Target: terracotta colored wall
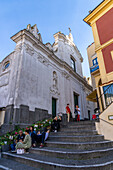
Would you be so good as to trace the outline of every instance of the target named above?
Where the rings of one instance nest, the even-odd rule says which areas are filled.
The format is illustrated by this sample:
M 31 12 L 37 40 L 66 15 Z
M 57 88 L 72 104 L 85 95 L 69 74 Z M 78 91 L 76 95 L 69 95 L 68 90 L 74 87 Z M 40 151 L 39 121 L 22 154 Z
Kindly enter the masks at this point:
M 101 45 L 105 43 L 111 39 L 112 37 L 113 39 L 113 8 L 110 10 L 99 19 L 98 19 L 96 23 L 99 36 L 100 42 Z
M 113 44 L 110 44 L 110 45 L 106 47 L 103 49 L 102 50 L 104 60 L 106 71 L 106 73 L 112 72 L 113 70 L 113 60 L 111 55 L 111 51 L 113 51 Z

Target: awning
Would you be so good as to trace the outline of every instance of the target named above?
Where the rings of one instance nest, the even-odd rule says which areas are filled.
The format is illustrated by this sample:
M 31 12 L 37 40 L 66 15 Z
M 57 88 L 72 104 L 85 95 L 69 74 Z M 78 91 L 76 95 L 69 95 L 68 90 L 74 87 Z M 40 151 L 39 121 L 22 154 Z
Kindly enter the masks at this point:
M 96 96 L 97 94 L 97 90 L 96 89 L 85 98 L 89 101 L 96 102 L 97 102 Z

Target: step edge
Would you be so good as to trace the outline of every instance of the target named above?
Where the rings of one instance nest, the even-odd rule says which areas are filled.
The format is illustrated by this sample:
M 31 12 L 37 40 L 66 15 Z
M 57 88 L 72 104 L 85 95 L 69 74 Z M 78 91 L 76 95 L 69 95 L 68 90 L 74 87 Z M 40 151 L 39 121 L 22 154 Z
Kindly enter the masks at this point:
M 67 135 L 68 136 L 60 136 L 56 135 L 58 136 L 52 135 L 54 136 L 51 135 L 48 137 L 52 138 L 50 137 L 54 138 L 59 137 L 57 138 L 64 137 L 70 138 L 68 137 L 75 138 L 83 138 L 87 137 L 91 138 L 98 137 L 104 137 L 104 135 L 98 135 L 86 136 L 81 136 L 83 135 L 79 136 L 75 135 L 71 136 Z
M 95 129 L 91 130 L 85 130 L 73 131 L 65 131 L 67 132 L 78 132 L 76 133 L 83 132 L 97 132 L 97 130 L 93 130 Z M 65 129 L 67 128 L 63 128 L 61 129 Z M 62 132 L 62 131 L 58 131 L 61 132 Z M 68 129 L 69 129 L 69 128 L 68 127 Z M 63 131 L 63 132 L 64 132 L 64 131 Z
M 1 168 L 5 170 L 14 170 L 12 169 L 11 169 L 2 165 L 0 165 L 0 169 Z
M 84 154 L 91 153 L 102 152 L 113 151 L 113 148 L 102 149 L 98 150 L 85 151 L 79 152 L 75 152 L 61 151 L 52 150 L 44 149 L 33 148 L 30 150 L 39 151 L 43 151 L 50 152 L 54 153 L 54 152 L 58 153 L 69 154 Z
M 44 142 L 47 144 L 51 143 L 56 144 L 67 144 L 65 145 L 69 144 L 67 145 L 74 144 L 98 144 L 109 143 L 113 143 L 113 141 L 102 141 L 98 142 L 100 141 L 90 142 L 80 142 L 78 143 L 74 142 L 76 143 L 72 142 L 68 142 L 56 141 L 58 142 L 54 141 L 48 141 Z
M 89 165 L 67 165 L 56 163 L 44 161 L 38 160 L 32 158 L 28 158 L 23 156 L 14 155 L 9 153 L 3 152 L 4 155 L 9 155 L 10 156 L 19 158 L 32 161 L 39 163 L 43 163 L 44 164 L 56 166 L 66 168 L 85 168 L 100 167 L 105 166 L 110 164 L 113 163 L 113 161 L 111 161 L 99 164 Z

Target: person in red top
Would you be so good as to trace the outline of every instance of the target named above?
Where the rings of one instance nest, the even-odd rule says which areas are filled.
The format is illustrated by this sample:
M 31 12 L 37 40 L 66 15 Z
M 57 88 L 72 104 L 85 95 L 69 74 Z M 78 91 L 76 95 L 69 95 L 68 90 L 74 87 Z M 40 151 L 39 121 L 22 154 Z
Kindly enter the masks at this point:
M 68 123 L 70 119 L 70 111 L 69 104 L 67 104 L 66 108 L 66 112 L 68 116 Z

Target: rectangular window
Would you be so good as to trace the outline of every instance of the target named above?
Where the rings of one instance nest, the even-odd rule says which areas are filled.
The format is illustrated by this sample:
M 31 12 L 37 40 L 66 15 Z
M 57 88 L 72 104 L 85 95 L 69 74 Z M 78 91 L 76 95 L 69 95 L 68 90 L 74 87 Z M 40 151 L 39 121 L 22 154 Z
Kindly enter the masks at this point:
M 75 61 L 75 60 L 71 58 L 71 65 L 72 69 L 76 72 Z
M 97 56 L 96 58 L 92 60 L 93 64 L 93 66 L 96 65 L 98 65 Z

